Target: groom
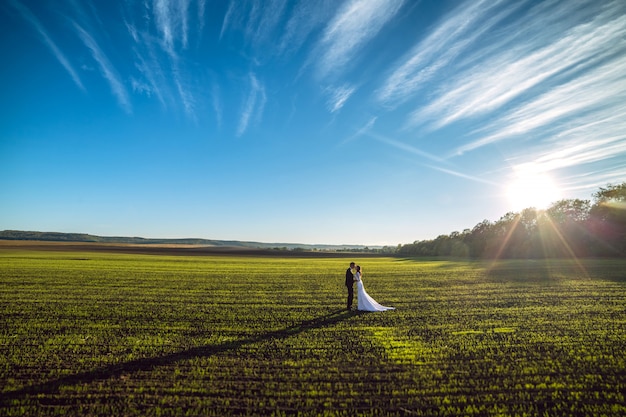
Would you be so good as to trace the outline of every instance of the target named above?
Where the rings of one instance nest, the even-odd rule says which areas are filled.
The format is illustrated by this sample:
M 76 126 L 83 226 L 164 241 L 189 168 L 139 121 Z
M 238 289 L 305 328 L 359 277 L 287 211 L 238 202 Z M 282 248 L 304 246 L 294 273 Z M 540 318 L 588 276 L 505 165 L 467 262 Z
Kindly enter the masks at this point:
M 346 279 L 345 284 L 348 290 L 347 305 L 347 311 L 351 311 L 354 294 L 354 290 L 353 286 L 354 280 L 354 273 L 355 263 L 351 262 L 349 267 L 346 271 Z

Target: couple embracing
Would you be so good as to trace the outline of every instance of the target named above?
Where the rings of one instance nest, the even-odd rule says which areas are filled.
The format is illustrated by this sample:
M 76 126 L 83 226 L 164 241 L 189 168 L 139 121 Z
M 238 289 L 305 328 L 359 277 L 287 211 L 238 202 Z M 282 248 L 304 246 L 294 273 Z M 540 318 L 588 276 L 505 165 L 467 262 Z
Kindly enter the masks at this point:
M 381 305 L 368 295 L 364 288 L 362 277 L 361 267 L 352 262 L 351 262 L 349 267 L 346 271 L 346 281 L 345 283 L 348 290 L 347 307 L 348 312 L 352 309 L 352 304 L 354 296 L 354 282 L 357 282 L 357 294 L 358 302 L 357 307 L 359 311 L 384 311 L 394 309 L 393 307 L 386 307 Z

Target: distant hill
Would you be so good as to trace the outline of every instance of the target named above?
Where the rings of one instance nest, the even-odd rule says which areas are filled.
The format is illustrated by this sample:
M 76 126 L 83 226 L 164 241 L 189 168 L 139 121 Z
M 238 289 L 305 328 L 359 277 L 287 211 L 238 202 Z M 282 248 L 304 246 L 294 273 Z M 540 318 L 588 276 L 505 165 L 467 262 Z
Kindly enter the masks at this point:
M 108 237 L 77 233 L 44 232 L 28 231 L 5 230 L 0 232 L 0 240 L 17 240 L 40 241 L 67 242 L 88 242 L 118 244 L 167 245 L 196 245 L 222 247 L 259 248 L 278 248 L 292 250 L 296 249 L 309 250 L 354 250 L 365 249 L 367 246 L 359 245 L 327 245 L 323 244 L 315 245 L 287 243 L 272 243 L 252 242 L 228 240 L 215 240 L 194 238 L 172 239 L 162 239 L 135 237 Z M 380 248 L 370 246 L 369 249 L 375 249 Z

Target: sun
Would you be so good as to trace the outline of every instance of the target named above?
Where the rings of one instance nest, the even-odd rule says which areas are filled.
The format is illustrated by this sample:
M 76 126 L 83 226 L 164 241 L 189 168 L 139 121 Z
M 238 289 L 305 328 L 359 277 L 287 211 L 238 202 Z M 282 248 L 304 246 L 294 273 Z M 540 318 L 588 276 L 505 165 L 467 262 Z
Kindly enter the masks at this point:
M 512 183 L 507 187 L 507 196 L 514 211 L 520 211 L 526 208 L 546 209 L 552 203 L 561 199 L 561 191 L 549 175 L 543 172 L 538 172 L 531 169 L 520 169 L 516 171 L 516 177 Z

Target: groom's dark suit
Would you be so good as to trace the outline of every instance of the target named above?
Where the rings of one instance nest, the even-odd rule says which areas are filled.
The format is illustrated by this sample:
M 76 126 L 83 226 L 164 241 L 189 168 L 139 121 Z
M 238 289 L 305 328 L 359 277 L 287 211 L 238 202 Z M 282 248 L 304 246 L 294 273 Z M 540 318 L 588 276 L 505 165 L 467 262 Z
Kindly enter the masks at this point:
M 348 290 L 347 305 L 347 309 L 349 310 L 351 309 L 354 296 L 354 289 L 353 285 L 354 281 L 354 276 L 350 268 L 349 267 L 346 271 L 346 279 L 345 284 Z

